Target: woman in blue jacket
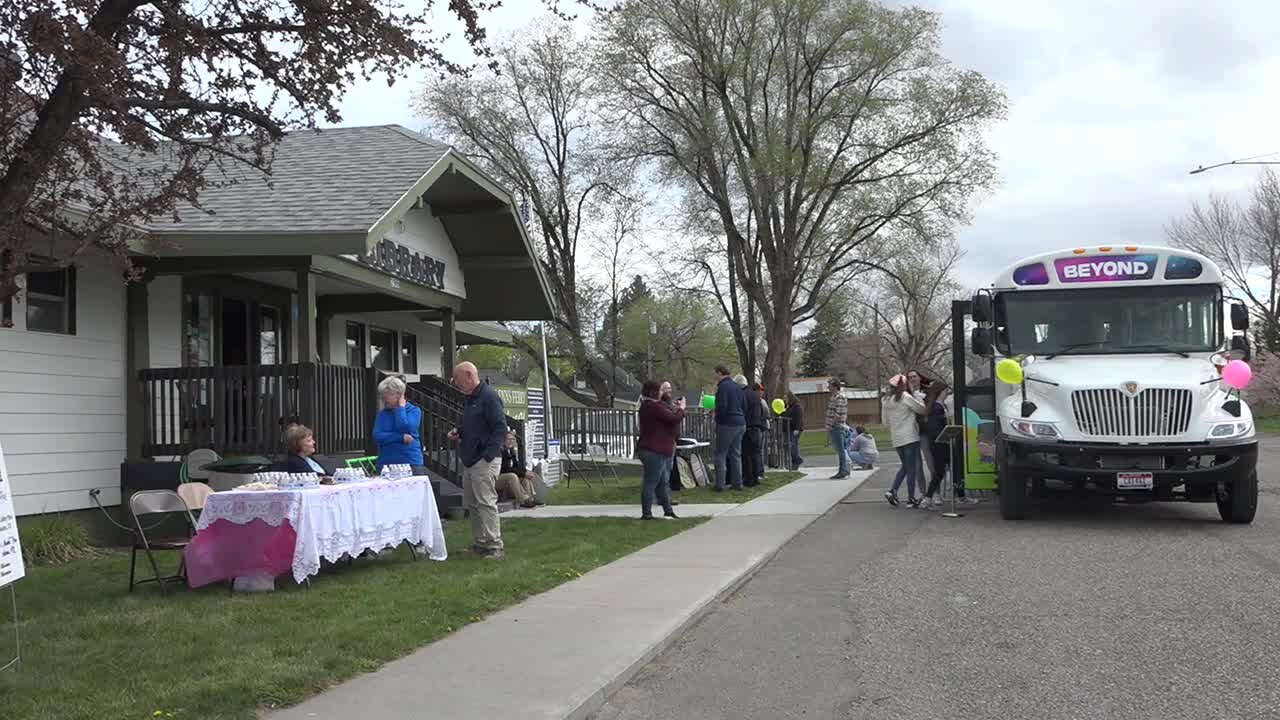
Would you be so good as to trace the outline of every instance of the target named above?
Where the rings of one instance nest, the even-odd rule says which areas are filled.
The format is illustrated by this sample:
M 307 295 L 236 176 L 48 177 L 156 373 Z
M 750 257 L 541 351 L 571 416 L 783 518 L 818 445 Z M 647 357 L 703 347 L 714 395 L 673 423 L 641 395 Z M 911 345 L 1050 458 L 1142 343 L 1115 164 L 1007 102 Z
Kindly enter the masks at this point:
M 421 409 L 405 400 L 406 385 L 399 377 L 387 377 L 379 384 L 378 389 L 384 406 L 375 419 L 372 435 L 378 447 L 377 468 L 379 472 L 386 465 L 407 464 L 413 466 L 415 474 L 425 474 L 420 432 L 422 417 Z

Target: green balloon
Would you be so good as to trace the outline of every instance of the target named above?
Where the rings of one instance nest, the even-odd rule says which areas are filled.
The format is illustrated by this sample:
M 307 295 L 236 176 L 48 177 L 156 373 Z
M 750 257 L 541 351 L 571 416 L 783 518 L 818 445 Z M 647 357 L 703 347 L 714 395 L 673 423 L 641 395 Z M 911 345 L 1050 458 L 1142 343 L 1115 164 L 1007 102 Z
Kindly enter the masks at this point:
M 714 409 L 715 405 L 715 395 L 710 395 L 704 394 L 701 399 L 701 404 L 704 409 Z

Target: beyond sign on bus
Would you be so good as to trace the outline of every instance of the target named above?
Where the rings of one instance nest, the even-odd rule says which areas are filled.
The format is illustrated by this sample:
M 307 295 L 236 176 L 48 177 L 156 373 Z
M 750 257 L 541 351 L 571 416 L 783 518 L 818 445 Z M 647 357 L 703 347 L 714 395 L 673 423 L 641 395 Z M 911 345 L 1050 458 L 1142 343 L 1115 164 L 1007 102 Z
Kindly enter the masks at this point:
M 1134 255 L 1100 256 L 1086 256 L 1056 259 L 1054 263 L 1061 283 L 1082 283 L 1145 280 L 1152 279 L 1159 257 L 1151 254 L 1136 254 Z

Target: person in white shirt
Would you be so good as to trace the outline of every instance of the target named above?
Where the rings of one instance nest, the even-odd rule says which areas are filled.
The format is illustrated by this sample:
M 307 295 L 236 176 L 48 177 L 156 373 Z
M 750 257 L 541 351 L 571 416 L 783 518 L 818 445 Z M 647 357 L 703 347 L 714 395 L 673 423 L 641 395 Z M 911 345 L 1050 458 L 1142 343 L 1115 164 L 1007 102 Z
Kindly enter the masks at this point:
M 862 426 L 856 426 L 850 444 L 849 456 L 852 462 L 864 470 L 872 470 L 879 461 L 879 456 L 875 438 Z
M 885 404 L 885 414 L 889 424 L 892 443 L 899 456 L 901 464 L 891 489 L 885 492 L 886 499 L 893 507 L 899 504 L 897 492 L 905 479 L 908 491 L 908 504 L 912 507 L 918 507 L 919 501 L 915 494 L 916 477 L 919 466 L 920 434 L 917 418 L 927 413 L 924 403 L 914 397 L 909 390 L 909 382 L 905 376 L 897 375 L 890 380 L 888 397 Z

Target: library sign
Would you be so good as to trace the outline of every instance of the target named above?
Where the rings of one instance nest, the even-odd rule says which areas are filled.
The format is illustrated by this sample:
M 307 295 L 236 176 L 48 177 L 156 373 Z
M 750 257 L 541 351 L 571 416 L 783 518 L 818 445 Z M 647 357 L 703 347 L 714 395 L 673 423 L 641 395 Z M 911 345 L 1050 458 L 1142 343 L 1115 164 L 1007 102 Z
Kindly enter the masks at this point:
M 359 261 L 367 266 L 420 285 L 440 290 L 444 289 L 445 263 L 394 242 L 387 237 L 380 241 L 368 252 L 359 256 Z

